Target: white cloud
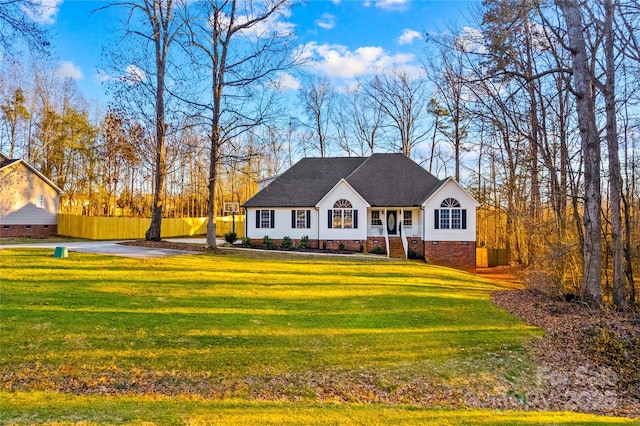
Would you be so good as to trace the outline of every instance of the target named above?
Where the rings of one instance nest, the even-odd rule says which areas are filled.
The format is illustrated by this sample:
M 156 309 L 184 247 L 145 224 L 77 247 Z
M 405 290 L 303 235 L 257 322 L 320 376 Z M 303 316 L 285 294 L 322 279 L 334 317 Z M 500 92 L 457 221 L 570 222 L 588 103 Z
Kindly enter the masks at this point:
M 359 76 L 377 73 L 383 70 L 405 65 L 409 65 L 416 57 L 411 54 L 390 54 L 381 47 L 375 46 L 371 46 L 361 47 L 351 52 L 346 46 L 340 45 L 318 44 L 313 42 L 308 44 L 304 48 L 304 52 L 311 68 L 329 77 L 350 78 L 354 78 Z
M 483 42 L 483 33 L 479 29 L 470 27 L 463 27 L 462 32 L 455 40 L 455 46 L 459 51 L 467 52 L 486 53 L 487 49 Z
M 132 85 L 146 81 L 146 75 L 145 71 L 135 65 L 131 64 L 127 66 L 125 73 L 121 78 L 128 83 Z
M 327 13 L 325 13 L 319 18 L 321 19 L 316 20 L 316 24 L 320 27 L 326 29 L 331 29 L 335 27 L 335 16 L 331 14 Z
M 43 24 L 54 24 L 54 18 L 58 11 L 62 0 L 35 0 L 32 7 L 22 7 L 23 12 L 31 19 L 36 22 Z
M 401 36 L 397 40 L 400 45 L 411 44 L 412 44 L 414 40 L 421 37 L 421 34 L 417 31 L 409 29 L 404 29 Z
M 77 80 L 84 78 L 83 74 L 80 68 L 76 66 L 76 65 L 69 61 L 60 61 L 58 67 L 55 71 L 55 75 L 59 78 L 64 79 L 69 78 Z
M 404 10 L 408 2 L 408 0 L 376 0 L 375 3 L 375 7 L 386 10 L 393 10 L 391 11 Z
M 292 75 L 288 73 L 282 73 L 278 75 L 277 80 L 274 85 L 280 90 L 299 90 L 302 86 L 299 80 Z

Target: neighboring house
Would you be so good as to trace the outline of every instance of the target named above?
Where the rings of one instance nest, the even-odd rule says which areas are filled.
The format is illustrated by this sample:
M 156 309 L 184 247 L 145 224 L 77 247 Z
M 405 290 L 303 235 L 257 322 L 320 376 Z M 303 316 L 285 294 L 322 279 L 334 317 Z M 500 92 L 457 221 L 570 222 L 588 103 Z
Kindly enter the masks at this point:
M 325 158 L 304 158 L 268 184 L 243 205 L 246 211 L 245 234 L 256 244 L 260 244 L 263 237 L 268 235 L 277 246 L 286 235 L 297 245 L 303 236 L 308 236 L 312 248 L 333 249 L 343 247 L 348 250 L 381 251 L 391 257 L 419 257 L 433 263 L 475 271 L 476 209 L 479 205 L 452 177 L 441 181 L 403 154 L 375 154 L 369 157 Z
M 56 185 L 23 159 L 10 159 L 5 155 L 0 153 L 0 237 L 45 236 L 52 236 L 57 234 L 57 224 L 59 205 L 59 197 L 62 192 Z

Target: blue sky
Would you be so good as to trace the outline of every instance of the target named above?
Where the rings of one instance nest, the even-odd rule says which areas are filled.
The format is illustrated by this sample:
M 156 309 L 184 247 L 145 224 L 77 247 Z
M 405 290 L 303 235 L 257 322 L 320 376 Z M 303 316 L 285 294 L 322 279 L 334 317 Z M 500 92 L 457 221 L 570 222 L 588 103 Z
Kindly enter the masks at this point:
M 365 77 L 384 65 L 419 66 L 424 54 L 424 33 L 445 31 L 454 22 L 464 26 L 470 8 L 479 1 L 445 0 L 432 1 L 398 0 L 334 0 L 309 0 L 304 4 L 292 8 L 289 20 L 295 27 L 296 36 L 301 45 L 305 45 L 314 58 L 313 71 L 319 75 L 343 82 L 356 77 Z M 41 0 L 50 6 L 40 19 L 47 24 L 51 32 L 53 55 L 58 64 L 60 74 L 74 79 L 83 95 L 91 102 L 96 102 L 104 106 L 107 102 L 101 82 L 102 78 L 100 74 L 102 46 L 113 42 L 116 23 L 115 10 L 92 12 L 107 2 L 74 0 Z M 290 84 L 293 89 L 298 83 L 293 79 Z

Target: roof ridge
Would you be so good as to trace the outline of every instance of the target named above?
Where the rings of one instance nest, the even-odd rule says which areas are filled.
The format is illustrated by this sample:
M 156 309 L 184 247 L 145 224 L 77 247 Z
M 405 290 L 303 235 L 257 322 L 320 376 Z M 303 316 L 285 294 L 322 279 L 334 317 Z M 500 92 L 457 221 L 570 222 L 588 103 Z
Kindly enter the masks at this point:
M 372 158 L 374 154 L 370 155 L 372 156 L 364 157 L 359 157 L 361 158 L 365 158 L 365 160 L 360 163 L 351 173 L 343 178 L 344 180 L 348 182 L 348 179 L 356 173 L 361 168 Z

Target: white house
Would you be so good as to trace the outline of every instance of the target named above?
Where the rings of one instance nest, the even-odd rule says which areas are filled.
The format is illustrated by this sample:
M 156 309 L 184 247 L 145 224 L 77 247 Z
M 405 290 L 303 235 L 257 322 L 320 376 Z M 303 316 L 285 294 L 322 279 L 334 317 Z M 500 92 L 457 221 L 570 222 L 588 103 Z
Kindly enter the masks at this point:
M 260 244 L 264 236 L 270 237 L 277 246 L 288 235 L 297 246 L 303 236 L 308 237 L 312 248 L 355 250 L 386 253 L 390 257 L 419 257 L 433 263 L 447 265 L 475 271 L 476 209 L 479 205 L 452 177 L 441 181 L 403 154 L 375 154 L 369 157 L 305 158 L 271 181 L 243 205 L 246 211 L 245 234 L 256 244 Z
M 43 236 L 53 236 L 57 234 L 57 225 L 59 206 L 59 196 L 63 191 L 27 162 L 20 159 L 10 159 L 5 155 L 0 153 L 0 237 Z

